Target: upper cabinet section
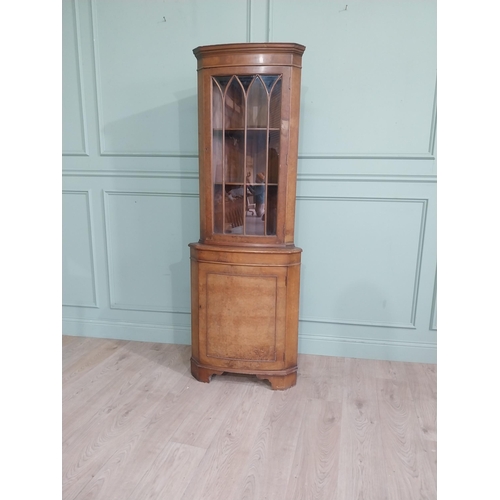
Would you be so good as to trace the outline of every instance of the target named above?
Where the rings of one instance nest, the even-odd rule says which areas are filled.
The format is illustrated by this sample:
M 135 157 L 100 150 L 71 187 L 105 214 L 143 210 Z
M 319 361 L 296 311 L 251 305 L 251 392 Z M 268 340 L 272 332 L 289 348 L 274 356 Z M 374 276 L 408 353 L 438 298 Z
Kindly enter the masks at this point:
M 292 245 L 293 239 L 297 152 L 301 54 L 305 48 L 297 44 L 269 44 L 237 44 L 196 48 L 194 52 L 198 59 L 199 108 L 201 241 L 232 244 Z

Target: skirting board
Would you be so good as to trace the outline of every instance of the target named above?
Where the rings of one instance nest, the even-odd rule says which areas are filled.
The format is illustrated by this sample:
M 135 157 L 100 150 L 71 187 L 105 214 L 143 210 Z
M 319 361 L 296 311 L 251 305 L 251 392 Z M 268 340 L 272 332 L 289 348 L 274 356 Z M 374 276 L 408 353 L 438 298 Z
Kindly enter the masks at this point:
M 300 334 L 299 339 L 299 353 L 353 358 L 425 363 L 435 364 L 437 360 L 437 347 L 435 343 L 396 341 L 310 335 Z M 171 326 L 117 322 L 74 319 L 64 318 L 62 329 L 63 335 L 124 340 L 191 345 L 191 332 L 189 326 Z
M 305 354 L 318 354 L 330 356 L 393 361 L 412 362 L 437 364 L 437 345 L 433 343 L 384 340 L 357 338 L 336 337 L 311 335 L 299 335 L 299 352 Z
M 122 340 L 178 344 L 191 345 L 191 331 L 190 327 L 184 326 L 173 326 L 104 321 L 87 320 L 63 318 L 62 331 L 63 335 Z

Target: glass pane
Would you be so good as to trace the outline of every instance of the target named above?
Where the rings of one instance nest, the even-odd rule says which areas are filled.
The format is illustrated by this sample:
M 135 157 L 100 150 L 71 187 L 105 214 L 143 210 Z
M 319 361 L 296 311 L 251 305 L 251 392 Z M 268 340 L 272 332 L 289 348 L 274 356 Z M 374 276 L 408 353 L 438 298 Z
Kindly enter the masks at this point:
M 261 77 L 269 93 L 270 93 L 273 87 L 280 75 L 261 75 Z
M 215 184 L 214 187 L 214 233 L 222 233 L 224 226 L 223 222 L 224 220 L 223 211 L 224 209 L 222 184 Z
M 225 129 L 244 128 L 244 93 L 243 88 L 237 76 L 233 76 L 227 87 L 224 104 L 225 104 Z
M 228 84 L 224 101 L 225 117 L 224 147 L 225 177 L 225 183 L 244 183 L 244 147 L 245 143 L 244 136 L 245 97 L 243 88 L 237 76 L 233 76 Z
M 212 155 L 213 173 L 215 181 L 221 183 L 222 181 L 222 126 L 223 128 L 222 119 L 222 91 L 218 84 L 213 80 L 213 104 L 212 102 L 213 109 L 213 142 Z
M 225 212 L 225 233 L 243 234 L 244 216 L 245 215 L 244 208 L 244 185 L 226 185 Z
M 248 89 L 248 127 L 255 130 L 247 130 L 247 174 L 251 172 L 248 189 L 249 197 L 246 221 L 246 235 L 276 235 L 278 189 L 281 109 L 281 75 L 259 75 Z
M 272 130 L 269 132 L 268 163 L 268 184 L 266 218 L 266 235 L 276 235 L 277 208 L 278 185 L 279 177 L 279 169 L 280 157 L 279 153 L 280 149 L 280 130 Z
M 244 131 L 228 131 L 226 130 L 224 134 L 225 162 L 225 183 L 235 183 L 242 184 L 244 175 L 244 148 L 245 144 L 244 137 Z
M 268 182 L 271 184 L 278 184 L 279 166 L 280 137 L 280 131 L 270 131 L 269 134 L 268 166 Z
M 269 124 L 270 130 L 269 134 L 268 157 L 268 188 L 267 199 L 266 222 L 266 235 L 276 235 L 277 217 L 278 193 L 280 151 L 281 104 L 282 84 L 282 77 L 280 76 L 272 85 L 269 81 L 270 91 L 270 103 Z
M 248 101 L 247 122 L 249 128 L 267 128 L 268 112 L 268 94 L 263 82 L 259 76 L 256 76 L 249 88 L 248 93 Z
M 257 75 L 233 75 L 213 77 L 212 84 L 213 93 L 212 108 L 213 139 L 214 233 L 258 235 L 263 236 L 276 234 L 279 171 L 282 75 Z
M 246 159 L 247 175 L 246 179 L 247 187 L 247 206 L 246 229 L 246 234 L 253 235 L 265 235 L 264 223 L 262 219 L 265 207 L 265 187 L 267 138 L 266 129 L 262 130 L 250 130 L 247 134 L 247 154 Z
M 247 94 L 249 85 L 251 84 L 255 77 L 254 75 L 239 75 L 238 78 L 243 86 L 243 87 Z
M 266 235 L 276 235 L 277 207 L 277 185 L 268 186 L 267 201 L 265 218 L 266 228 Z
M 281 101 L 282 85 L 282 81 L 281 76 L 276 82 L 274 86 L 271 90 L 270 99 L 270 128 L 280 128 L 281 124 Z
M 216 76 L 212 78 L 219 84 L 219 85 L 222 91 L 223 94 L 228 83 L 231 79 L 231 76 Z
M 214 233 L 223 233 L 222 200 L 222 190 L 223 148 L 223 125 L 222 121 L 223 117 L 223 108 L 222 104 L 223 100 L 222 88 L 219 86 L 217 81 L 213 78 L 212 83 L 213 135 L 212 160 L 214 187 Z
M 212 111 L 213 115 L 213 129 L 222 129 L 223 124 L 222 123 L 222 106 L 223 90 L 214 78 L 212 81 L 213 92 L 212 90 L 213 97 L 213 101 L 212 103 L 213 107 Z

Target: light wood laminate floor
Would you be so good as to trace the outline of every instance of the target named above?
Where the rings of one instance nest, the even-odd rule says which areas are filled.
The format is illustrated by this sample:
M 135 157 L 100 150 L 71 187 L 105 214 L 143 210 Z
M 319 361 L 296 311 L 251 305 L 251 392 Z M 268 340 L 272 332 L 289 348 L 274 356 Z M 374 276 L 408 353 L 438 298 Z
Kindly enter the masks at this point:
M 215 376 L 209 384 L 198 383 L 189 372 L 190 346 L 135 342 L 63 336 L 62 345 L 63 371 L 62 500 L 136 500 L 151 499 L 174 500 L 386 500 L 424 500 L 436 498 L 436 365 L 306 355 L 299 355 L 298 385 L 286 391 L 272 391 L 267 382 L 244 376 Z

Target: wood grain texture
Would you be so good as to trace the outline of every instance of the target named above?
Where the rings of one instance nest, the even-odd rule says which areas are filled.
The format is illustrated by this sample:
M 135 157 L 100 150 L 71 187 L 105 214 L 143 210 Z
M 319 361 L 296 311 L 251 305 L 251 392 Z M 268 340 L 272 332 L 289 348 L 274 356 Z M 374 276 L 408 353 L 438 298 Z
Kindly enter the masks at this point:
M 250 454 L 250 459 L 247 465 L 247 471 L 243 478 L 242 484 L 234 498 L 242 499 L 281 498 L 286 490 L 300 430 L 301 423 L 305 409 L 306 400 L 294 398 L 293 391 L 286 391 L 273 394 L 266 414 L 255 439 L 254 445 Z
M 298 355 L 299 375 L 296 387 L 283 391 L 272 391 L 269 383 L 253 376 L 233 375 L 216 375 L 210 384 L 199 383 L 189 372 L 190 346 L 132 342 L 111 341 L 63 337 L 62 353 L 69 362 L 63 369 L 63 445 L 62 500 L 132 500 L 153 499 L 184 500 L 279 500 L 335 500 L 436 499 L 436 432 L 423 432 L 435 420 L 436 366 L 304 355 Z
M 418 421 L 407 383 L 396 383 L 391 380 L 377 379 L 377 396 L 379 400 L 380 425 L 384 446 L 384 463 L 387 475 L 388 498 L 394 500 L 403 498 L 424 500 L 429 500 L 435 497 L 436 486 L 429 461 L 419 432 L 414 432 L 418 427 Z
M 207 318 L 207 356 L 212 357 L 260 361 L 274 361 L 276 357 L 276 314 L 277 276 L 239 276 L 213 272 L 207 274 L 206 310 Z
M 345 358 L 322 356 L 311 356 L 301 355 L 299 359 L 298 371 L 297 387 L 303 398 L 315 398 L 327 401 L 342 401 L 343 397 L 344 377 L 344 364 Z
M 86 352 L 90 351 L 93 347 L 101 345 L 102 339 L 96 339 L 81 337 L 71 337 L 75 340 L 63 344 L 62 357 L 62 365 L 65 370 L 71 363 L 76 361 L 80 361 L 83 357 Z
M 422 433 L 423 439 L 433 442 L 437 441 L 437 381 L 436 366 L 428 364 L 407 363 L 405 368 L 409 386 L 415 406 L 416 412 Z
M 197 479 L 191 483 L 183 496 L 182 500 L 200 499 L 207 500 L 216 500 L 222 498 L 236 498 L 235 493 L 236 488 L 247 469 L 247 461 L 271 398 L 270 390 L 261 384 L 249 382 L 245 384 L 245 380 L 230 375 L 229 380 L 237 380 L 241 399 L 220 427 L 200 465 Z M 223 384 L 227 383 L 224 379 Z
M 345 374 L 341 429 L 339 469 L 338 499 L 369 500 L 383 500 L 387 498 L 387 475 L 384 465 L 384 444 L 381 433 L 381 425 L 378 406 L 376 380 L 373 375 L 378 369 L 377 362 L 354 359 L 345 359 Z
M 123 345 L 123 341 L 110 340 L 103 343 L 94 343 L 94 347 L 88 351 L 85 357 L 80 357 L 71 363 L 68 361 L 65 366 L 65 372 L 62 380 L 63 384 L 69 381 L 79 377 L 82 373 L 86 373 L 89 369 L 100 364 L 104 360 L 112 354 Z
M 339 443 L 340 439 L 342 406 L 340 402 L 326 401 L 318 399 L 309 399 L 306 404 L 307 408 L 302 421 L 299 437 L 285 498 L 289 500 L 326 499 L 335 498 L 337 494 L 339 461 Z

